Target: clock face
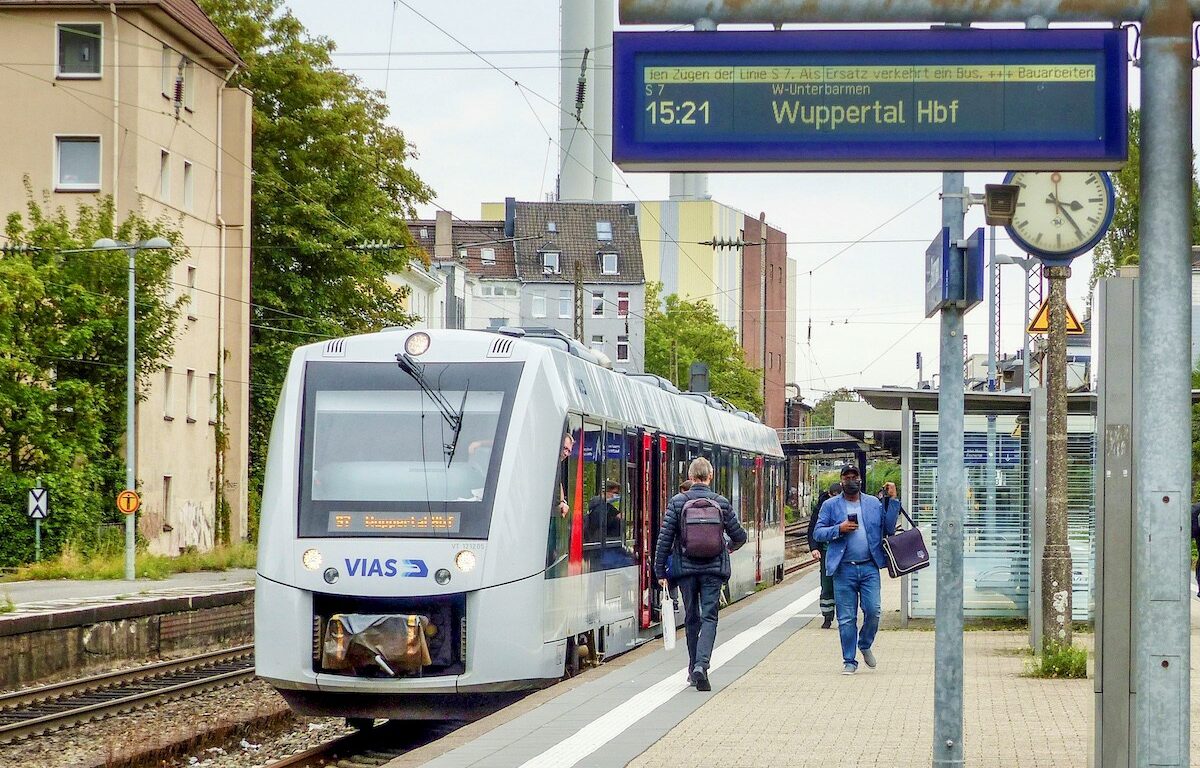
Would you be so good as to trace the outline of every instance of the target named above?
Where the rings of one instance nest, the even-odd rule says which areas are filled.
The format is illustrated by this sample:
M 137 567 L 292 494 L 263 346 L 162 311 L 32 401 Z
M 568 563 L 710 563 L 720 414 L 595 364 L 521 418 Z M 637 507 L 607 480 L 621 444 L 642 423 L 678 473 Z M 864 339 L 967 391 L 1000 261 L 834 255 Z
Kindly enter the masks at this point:
M 1111 182 L 1105 172 L 1034 172 L 1018 171 L 1009 175 L 1008 182 L 1019 186 L 1019 192 L 1013 220 L 1008 230 L 1013 239 L 1031 253 L 1062 257 L 1077 255 L 1095 246 L 1103 236 L 1111 221 L 1114 197 Z

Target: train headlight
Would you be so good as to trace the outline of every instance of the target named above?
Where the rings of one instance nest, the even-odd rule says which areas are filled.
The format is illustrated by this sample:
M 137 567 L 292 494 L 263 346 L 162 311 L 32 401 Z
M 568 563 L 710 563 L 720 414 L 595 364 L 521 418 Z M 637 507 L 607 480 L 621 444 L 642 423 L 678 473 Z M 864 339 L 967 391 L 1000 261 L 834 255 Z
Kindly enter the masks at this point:
M 333 567 L 325 569 L 323 577 L 326 582 L 331 585 L 337 582 L 339 578 L 339 573 L 337 569 Z
M 312 548 L 305 551 L 302 556 L 302 563 L 306 569 L 313 571 L 320 569 L 322 562 L 322 556 L 319 550 Z
M 418 332 L 410 335 L 405 342 L 405 351 L 410 355 L 414 356 L 419 356 L 425 353 L 429 349 L 431 341 L 429 335 L 423 332 Z
M 460 571 L 466 573 L 472 571 L 476 564 L 476 557 L 473 551 L 467 550 L 461 550 L 455 557 L 455 565 Z
M 435 581 L 440 585 L 445 585 L 449 583 L 451 579 L 451 572 L 447 569 L 443 568 L 437 570 L 435 573 Z

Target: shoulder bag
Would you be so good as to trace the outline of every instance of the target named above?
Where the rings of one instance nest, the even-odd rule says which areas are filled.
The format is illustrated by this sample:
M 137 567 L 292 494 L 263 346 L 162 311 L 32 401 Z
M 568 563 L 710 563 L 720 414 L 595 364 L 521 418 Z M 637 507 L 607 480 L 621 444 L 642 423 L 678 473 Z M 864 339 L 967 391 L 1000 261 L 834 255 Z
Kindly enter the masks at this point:
M 900 511 L 909 524 L 911 528 L 889 535 L 884 535 L 882 544 L 886 557 L 889 576 L 895 578 L 930 566 L 929 551 L 923 539 L 923 535 L 907 512 L 901 507 Z

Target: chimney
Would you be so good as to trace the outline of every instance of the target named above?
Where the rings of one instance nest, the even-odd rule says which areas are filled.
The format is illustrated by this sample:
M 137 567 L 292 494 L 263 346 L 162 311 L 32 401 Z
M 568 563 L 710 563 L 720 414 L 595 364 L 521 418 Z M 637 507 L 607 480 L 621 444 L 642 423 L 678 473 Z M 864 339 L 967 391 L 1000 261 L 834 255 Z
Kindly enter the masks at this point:
M 435 228 L 434 259 L 441 260 L 453 258 L 452 229 L 452 215 L 450 211 L 444 210 L 436 211 Z
M 505 213 L 504 236 L 510 238 L 515 237 L 515 224 L 516 202 L 514 197 L 505 197 Z

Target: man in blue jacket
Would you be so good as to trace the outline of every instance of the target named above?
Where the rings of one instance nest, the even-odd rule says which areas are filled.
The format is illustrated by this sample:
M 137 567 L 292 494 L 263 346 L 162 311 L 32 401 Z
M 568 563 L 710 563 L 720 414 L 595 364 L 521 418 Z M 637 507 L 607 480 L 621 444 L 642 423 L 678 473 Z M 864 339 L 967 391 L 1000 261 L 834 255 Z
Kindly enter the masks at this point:
M 889 504 L 887 510 L 875 497 L 862 494 L 859 471 L 854 465 L 846 465 L 841 471 L 842 493 L 829 499 L 822 505 L 814 531 L 814 540 L 829 543 L 823 563 L 827 573 L 833 577 L 836 607 L 843 658 L 843 674 L 853 675 L 857 670 L 856 646 L 868 667 L 875 668 L 877 661 L 872 648 L 878 629 L 881 612 L 880 591 L 881 585 L 880 570 L 887 565 L 882 545 L 884 531 L 895 532 L 899 505 Z M 860 605 L 863 615 L 861 630 L 856 626 Z
M 703 456 L 691 461 L 688 472 L 692 484 L 688 490 L 675 495 L 670 499 L 655 547 L 654 566 L 655 574 L 664 590 L 668 590 L 667 569 L 668 555 L 673 559 L 672 577 L 679 586 L 684 605 L 686 636 L 689 659 L 689 681 L 700 691 L 711 691 L 708 673 L 717 629 L 719 601 L 722 585 L 730 579 L 731 570 L 729 553 L 747 543 L 748 535 L 739 523 L 728 499 L 712 491 L 710 487 L 713 471 L 711 463 Z M 719 556 L 696 560 L 683 553 L 680 532 L 685 523 L 682 512 L 686 503 L 697 499 L 709 499 L 719 507 L 722 526 L 730 541 L 729 547 L 722 547 Z M 664 632 L 675 632 L 675 627 L 663 627 Z

